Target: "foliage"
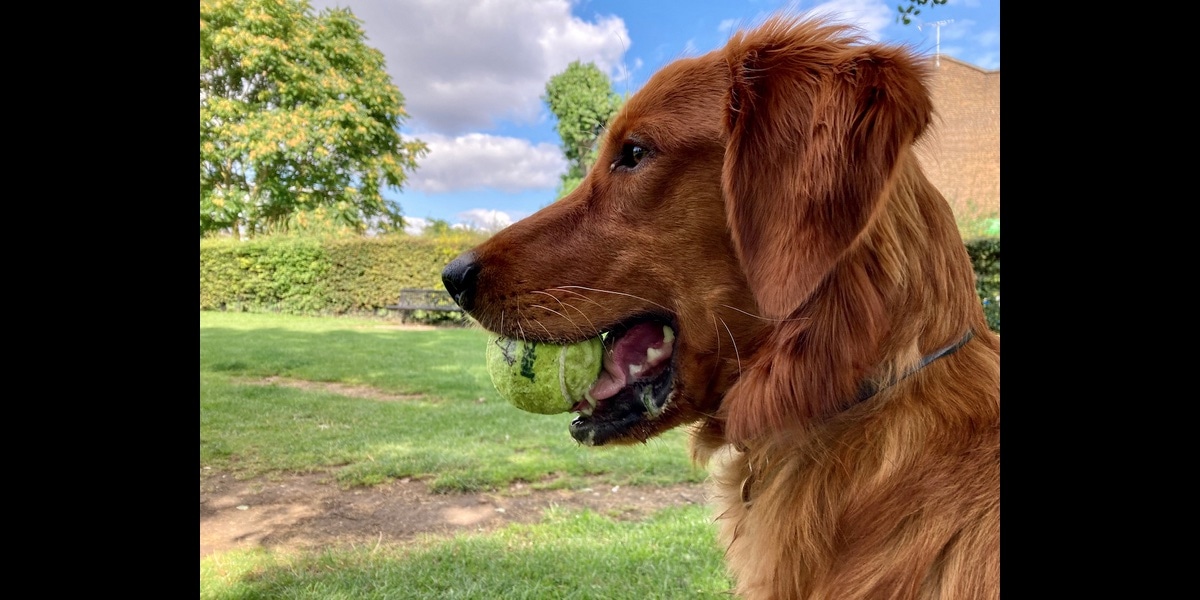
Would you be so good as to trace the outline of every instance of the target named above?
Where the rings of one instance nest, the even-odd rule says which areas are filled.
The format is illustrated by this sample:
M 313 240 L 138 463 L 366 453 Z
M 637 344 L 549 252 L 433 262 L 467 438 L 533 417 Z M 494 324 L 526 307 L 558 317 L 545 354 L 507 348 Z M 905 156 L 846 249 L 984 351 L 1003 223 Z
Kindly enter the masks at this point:
M 324 237 L 267 236 L 244 242 L 227 239 L 200 239 L 200 309 L 299 314 L 375 314 L 396 301 L 400 288 L 440 288 L 441 271 L 453 258 L 481 241 L 478 234 L 457 232 L 440 238 L 416 237 L 400 234 L 372 237 Z
M 434 237 L 449 235 L 452 231 L 451 224 L 447 221 L 442 219 L 430 218 L 422 230 L 422 234 L 427 236 Z
M 986 203 L 982 203 L 970 198 L 960 198 L 948 197 L 947 200 L 950 204 L 960 233 L 964 240 L 970 240 L 984 238 L 998 238 L 1000 234 L 1000 217 L 998 209 L 989 207 Z
M 562 148 L 569 165 L 568 172 L 562 176 L 558 192 L 560 198 L 574 189 L 597 159 L 597 141 L 608 121 L 618 110 L 622 100 L 613 90 L 608 76 L 592 63 L 574 61 L 562 72 L 554 76 L 547 82 L 545 94 L 542 98 L 557 119 L 556 129 L 562 141 Z
M 229 231 L 235 237 L 309 226 L 362 232 L 370 226 L 385 230 L 404 226 L 399 206 L 381 196 L 383 187 L 399 189 L 427 148 L 423 141 L 403 139 L 397 130 L 406 118 L 402 96 L 385 71 L 383 53 L 366 45 L 361 22 L 347 9 L 327 9 L 315 14 L 306 0 L 200 0 L 200 236 Z
M 990 328 L 998 333 L 1000 332 L 1000 239 L 996 237 L 970 240 L 965 243 L 976 273 L 976 287 Z
M 917 6 L 929 6 L 931 7 L 946 4 L 948 0 L 910 0 L 907 6 L 902 4 L 897 6 L 898 14 L 896 18 L 896 22 L 901 22 L 905 25 L 911 24 L 911 18 L 918 15 L 922 12 Z

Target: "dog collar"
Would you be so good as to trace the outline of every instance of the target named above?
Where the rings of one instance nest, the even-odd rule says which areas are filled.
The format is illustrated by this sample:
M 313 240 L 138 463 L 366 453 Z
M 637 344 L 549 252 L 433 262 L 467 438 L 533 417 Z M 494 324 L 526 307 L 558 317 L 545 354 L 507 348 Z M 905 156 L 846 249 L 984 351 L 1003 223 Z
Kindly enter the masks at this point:
M 867 381 L 861 388 L 855 403 L 860 403 L 870 398 L 879 392 L 905 379 L 939 358 L 952 354 L 973 338 L 973 332 L 969 329 L 961 339 L 926 356 L 915 366 L 896 379 L 880 387 Z
M 970 341 L 973 337 L 973 332 L 969 329 L 961 339 L 926 356 L 915 366 L 896 379 L 885 385 L 879 386 L 869 383 L 864 384 L 857 398 L 856 403 L 862 402 L 872 397 L 882 390 L 898 383 L 938 359 L 953 353 Z M 741 498 L 744 505 L 748 508 L 751 503 L 751 489 L 755 480 L 755 473 L 752 465 L 747 461 L 747 466 L 749 473 L 742 483 L 741 488 Z M 744 453 L 749 450 L 743 444 L 735 446 L 738 451 Z

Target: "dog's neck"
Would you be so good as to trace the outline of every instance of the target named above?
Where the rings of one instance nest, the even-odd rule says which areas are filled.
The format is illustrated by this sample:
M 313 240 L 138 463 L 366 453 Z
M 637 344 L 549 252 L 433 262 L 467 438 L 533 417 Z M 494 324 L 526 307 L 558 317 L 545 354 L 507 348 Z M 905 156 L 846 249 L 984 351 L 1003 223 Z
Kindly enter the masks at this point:
M 851 406 L 860 404 L 886 389 L 913 375 L 936 360 L 951 355 L 973 339 L 974 333 L 969 329 L 960 339 L 923 357 L 920 362 L 900 375 L 888 382 L 881 384 L 873 382 L 864 382 L 860 394 Z M 746 474 L 741 483 L 740 490 L 742 502 L 748 509 L 752 503 L 754 487 L 758 476 L 754 466 L 750 464 L 750 447 L 746 444 L 737 443 L 732 446 L 744 457 Z
M 923 357 L 920 362 L 897 377 L 888 382 L 882 384 L 871 381 L 864 381 L 854 404 L 858 404 L 869 399 L 884 389 L 902 381 L 936 360 L 945 356 L 952 354 L 972 339 L 975 334 L 969 329 L 962 338 L 955 342 Z

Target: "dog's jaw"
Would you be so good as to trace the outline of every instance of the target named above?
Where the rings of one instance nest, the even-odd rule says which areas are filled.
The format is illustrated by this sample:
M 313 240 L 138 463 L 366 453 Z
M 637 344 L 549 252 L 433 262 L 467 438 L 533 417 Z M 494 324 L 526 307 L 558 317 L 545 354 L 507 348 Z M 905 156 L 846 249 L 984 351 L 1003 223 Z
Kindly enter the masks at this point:
M 676 337 L 668 372 L 639 390 L 626 390 L 574 424 L 570 432 L 579 442 L 596 445 L 643 442 L 672 428 L 716 415 L 723 396 L 753 352 L 754 338 L 768 323 L 761 319 L 729 237 L 721 179 L 725 152 L 723 124 L 725 87 L 706 86 L 701 97 L 664 94 L 661 90 L 694 88 L 694 81 L 718 82 L 728 77 L 728 67 L 715 55 L 680 60 L 655 74 L 647 84 L 650 93 L 632 96 L 609 125 L 596 164 L 576 191 L 501 231 L 468 254 L 471 264 L 457 264 L 452 288 L 468 301 L 468 311 L 484 329 L 510 337 L 555 343 L 572 343 L 650 318 L 670 325 Z M 632 141 L 644 147 L 646 157 L 631 167 L 621 153 Z

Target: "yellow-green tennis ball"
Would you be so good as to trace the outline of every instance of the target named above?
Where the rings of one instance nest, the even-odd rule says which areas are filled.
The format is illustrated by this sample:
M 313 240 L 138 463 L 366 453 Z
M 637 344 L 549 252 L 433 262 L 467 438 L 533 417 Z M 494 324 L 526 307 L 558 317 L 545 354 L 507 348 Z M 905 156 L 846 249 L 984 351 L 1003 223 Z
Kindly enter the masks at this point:
M 602 365 L 603 343 L 600 337 L 569 345 L 556 345 L 516 340 L 511 338 L 494 336 L 489 339 L 486 353 L 487 367 L 495 387 L 502 397 L 518 408 L 530 412 L 542 414 L 555 414 L 567 412 L 582 399 L 599 375 Z

